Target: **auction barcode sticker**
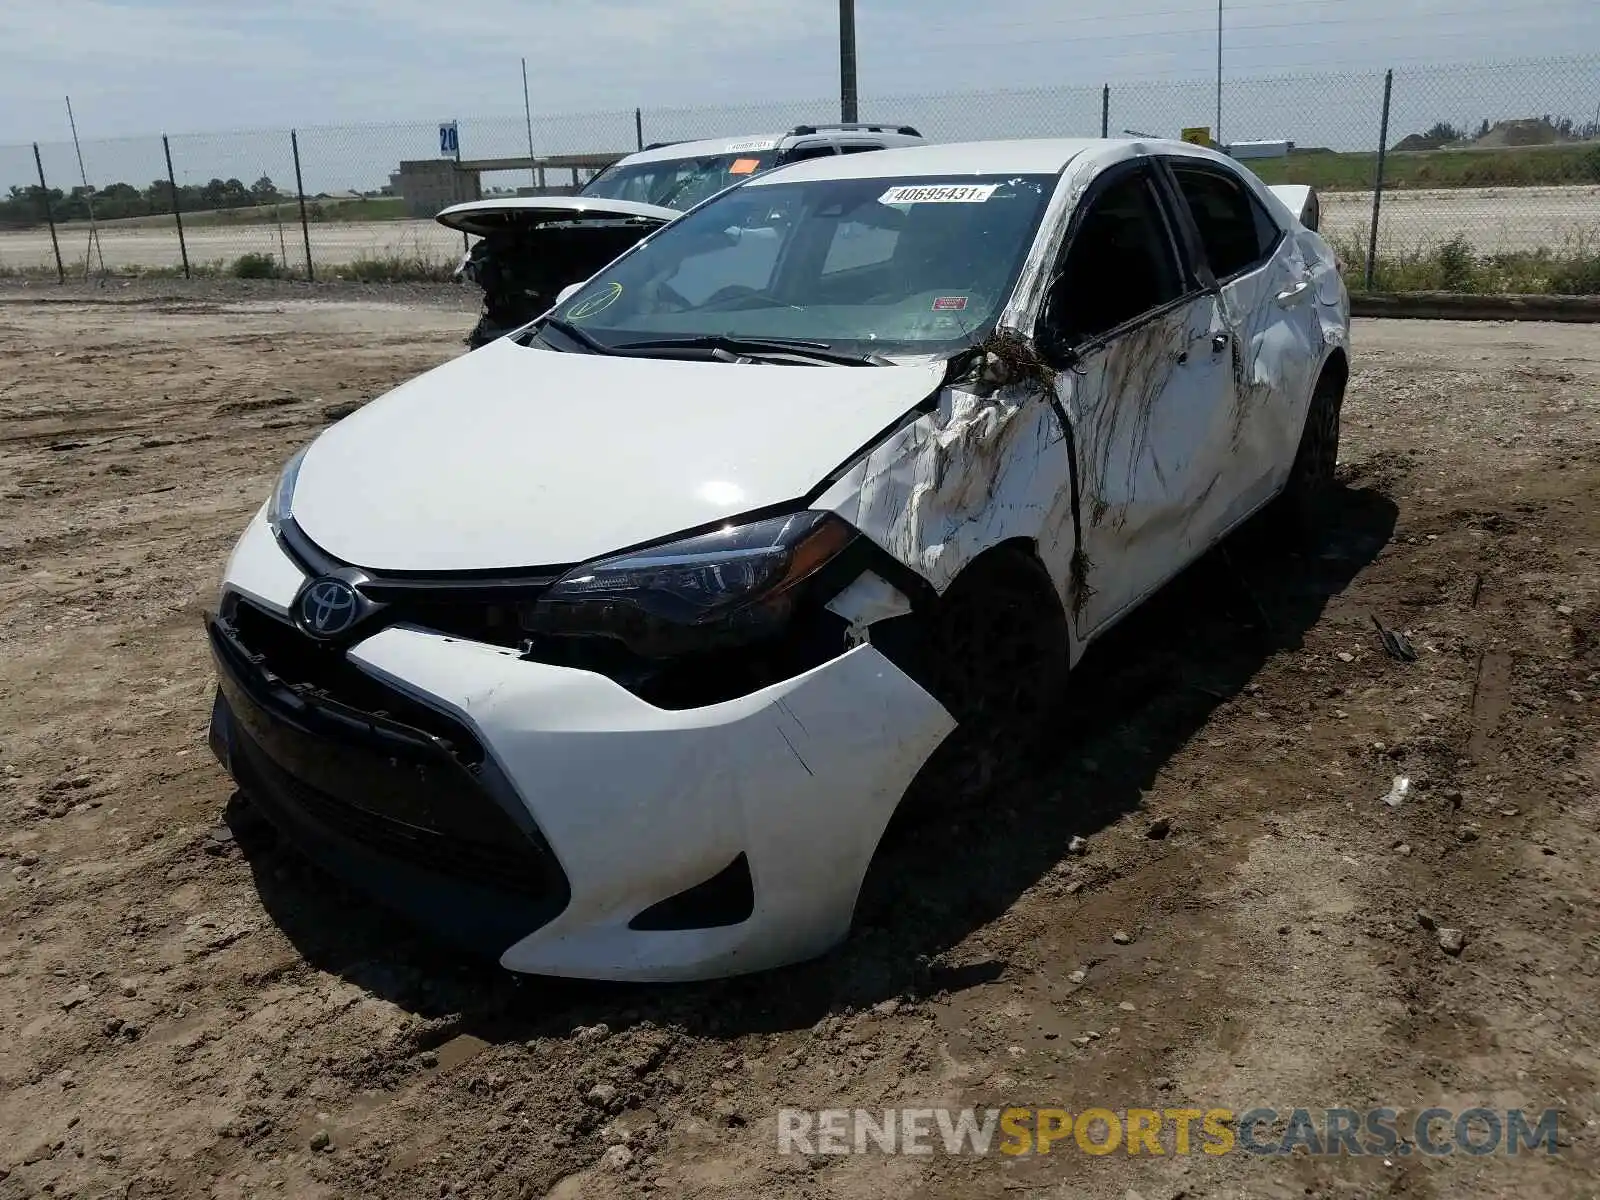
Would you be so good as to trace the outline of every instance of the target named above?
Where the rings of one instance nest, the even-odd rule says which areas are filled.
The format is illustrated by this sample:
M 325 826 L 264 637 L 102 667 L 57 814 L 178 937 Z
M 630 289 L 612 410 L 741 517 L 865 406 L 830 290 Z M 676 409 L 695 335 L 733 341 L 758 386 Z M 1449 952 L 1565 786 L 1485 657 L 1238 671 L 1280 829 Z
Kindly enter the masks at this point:
M 922 203 L 984 203 L 1000 188 L 998 184 L 982 185 L 904 185 L 891 188 L 879 198 L 879 203 L 888 205 Z

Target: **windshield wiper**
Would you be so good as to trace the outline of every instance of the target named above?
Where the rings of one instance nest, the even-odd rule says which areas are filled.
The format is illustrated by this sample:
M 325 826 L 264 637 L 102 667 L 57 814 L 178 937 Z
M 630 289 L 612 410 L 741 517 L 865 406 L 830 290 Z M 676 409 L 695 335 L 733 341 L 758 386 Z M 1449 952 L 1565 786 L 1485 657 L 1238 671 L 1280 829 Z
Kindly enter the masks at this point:
M 614 352 L 613 348 L 599 341 L 585 331 L 568 321 L 558 317 L 551 316 L 544 319 L 539 325 L 539 329 L 552 328 L 596 354 L 610 354 Z
M 887 361 L 875 355 L 866 356 L 834 351 L 828 342 L 798 339 L 759 338 L 710 334 L 629 342 L 607 348 L 613 352 L 689 349 L 719 350 L 747 356 L 762 355 L 783 355 L 825 363 L 853 366 L 869 366 L 882 365 Z

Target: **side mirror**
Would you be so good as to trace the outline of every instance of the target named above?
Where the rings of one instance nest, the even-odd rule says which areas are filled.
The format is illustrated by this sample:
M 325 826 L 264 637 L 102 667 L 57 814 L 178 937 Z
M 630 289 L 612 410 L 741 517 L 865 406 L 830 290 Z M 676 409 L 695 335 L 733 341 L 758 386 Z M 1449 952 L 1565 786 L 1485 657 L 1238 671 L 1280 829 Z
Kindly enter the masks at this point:
M 558 293 L 553 307 L 559 307 L 563 305 L 575 294 L 583 287 L 583 281 L 578 282 L 569 284 L 562 288 Z

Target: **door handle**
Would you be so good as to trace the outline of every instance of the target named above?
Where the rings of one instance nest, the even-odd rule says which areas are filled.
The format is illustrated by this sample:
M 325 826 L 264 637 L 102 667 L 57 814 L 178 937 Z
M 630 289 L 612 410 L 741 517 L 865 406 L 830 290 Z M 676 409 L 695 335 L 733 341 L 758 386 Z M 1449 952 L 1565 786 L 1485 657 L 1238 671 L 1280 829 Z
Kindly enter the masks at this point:
M 1213 353 L 1220 353 L 1227 349 L 1230 341 L 1230 335 L 1227 333 L 1218 333 L 1213 336 L 1211 340 L 1211 348 Z
M 1276 294 L 1276 300 L 1281 304 L 1288 304 L 1298 299 L 1310 286 L 1309 280 L 1301 280 L 1289 288 Z

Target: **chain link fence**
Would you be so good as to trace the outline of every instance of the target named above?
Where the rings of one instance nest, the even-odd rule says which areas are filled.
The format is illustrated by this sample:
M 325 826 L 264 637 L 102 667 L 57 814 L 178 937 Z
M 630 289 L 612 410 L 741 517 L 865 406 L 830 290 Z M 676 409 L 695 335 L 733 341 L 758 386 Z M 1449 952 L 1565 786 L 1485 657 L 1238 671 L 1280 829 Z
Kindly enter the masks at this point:
M 1322 195 L 1323 230 L 1344 257 L 1352 285 L 1381 289 L 1600 293 L 1600 57 L 1224 81 L 1220 113 L 1214 80 L 1050 87 L 935 95 L 862 97 L 864 119 L 913 125 L 932 141 L 1045 136 L 1176 136 L 1202 126 L 1268 182 L 1311 183 Z M 834 99 L 697 108 L 649 108 L 533 117 L 462 118 L 446 127 L 435 121 L 83 141 L 80 154 L 70 141 L 0 146 L 0 274 L 188 273 L 381 280 L 447 277 L 464 239 L 431 220 L 447 204 L 476 197 L 575 190 L 602 164 L 648 143 L 772 134 L 832 117 Z

